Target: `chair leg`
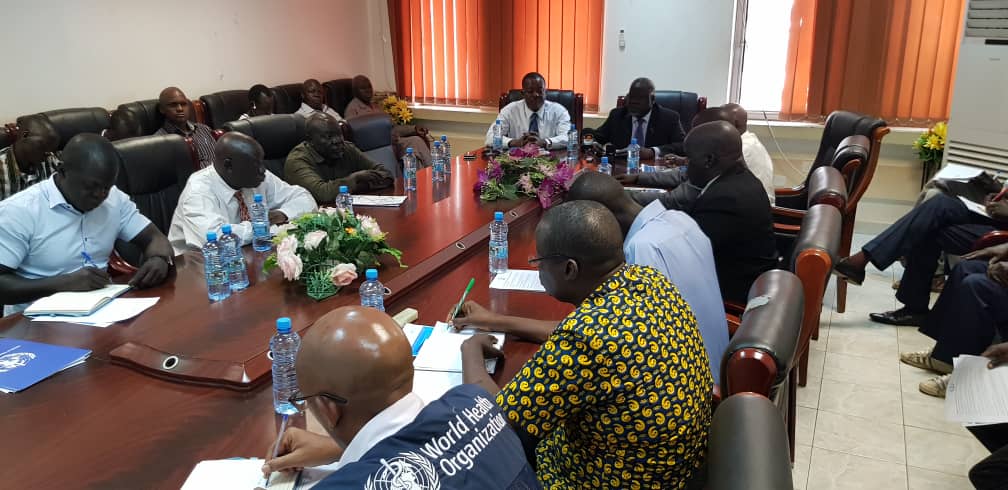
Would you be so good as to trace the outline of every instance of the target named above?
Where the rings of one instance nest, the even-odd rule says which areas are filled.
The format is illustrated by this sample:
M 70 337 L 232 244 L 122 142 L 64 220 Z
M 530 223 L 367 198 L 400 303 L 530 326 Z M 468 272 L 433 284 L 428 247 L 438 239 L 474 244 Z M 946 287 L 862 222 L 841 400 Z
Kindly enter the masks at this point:
M 796 404 L 797 392 L 796 373 L 793 368 L 789 374 L 788 385 L 787 427 L 791 462 L 793 466 L 795 460 L 796 440 Z
M 810 348 L 805 350 L 799 360 L 798 371 L 798 386 L 805 387 L 807 383 L 808 367 L 808 363 Z
M 847 216 L 842 225 L 841 241 L 838 253 L 839 257 L 847 257 L 851 255 L 851 250 L 855 218 L 855 214 L 851 212 L 851 216 Z M 837 279 L 837 285 L 836 289 L 837 295 L 836 300 L 836 310 L 839 314 L 845 312 L 847 293 L 847 282 L 842 280 Z

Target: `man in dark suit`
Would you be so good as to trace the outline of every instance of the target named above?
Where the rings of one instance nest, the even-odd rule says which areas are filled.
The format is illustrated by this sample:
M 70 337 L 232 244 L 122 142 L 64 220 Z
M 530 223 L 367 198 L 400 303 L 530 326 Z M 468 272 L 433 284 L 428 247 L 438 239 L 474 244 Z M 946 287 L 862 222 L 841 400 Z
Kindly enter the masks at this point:
M 655 86 L 649 78 L 639 78 L 633 81 L 627 94 L 625 107 L 612 109 L 605 122 L 598 129 L 586 129 L 585 133 L 593 135 L 598 145 L 612 145 L 616 151 L 627 148 L 633 137 L 641 147 L 640 159 L 647 160 L 670 153 L 682 154 L 685 135 L 678 112 L 663 107 L 655 103 Z

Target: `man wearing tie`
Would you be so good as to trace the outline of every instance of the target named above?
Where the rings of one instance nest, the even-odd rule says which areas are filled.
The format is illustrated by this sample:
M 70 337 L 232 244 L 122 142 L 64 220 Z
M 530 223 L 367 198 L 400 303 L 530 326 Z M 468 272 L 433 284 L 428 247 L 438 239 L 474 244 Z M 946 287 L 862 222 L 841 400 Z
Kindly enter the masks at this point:
M 682 154 L 685 135 L 678 112 L 655 104 L 655 86 L 649 78 L 639 78 L 633 81 L 627 94 L 625 106 L 613 109 L 603 124 L 597 129 L 586 129 L 586 133 L 593 134 L 597 145 L 613 145 L 618 152 L 628 147 L 633 137 L 641 148 L 640 158 L 645 161 L 667 154 Z
M 502 123 L 503 145 L 510 147 L 522 147 L 530 142 L 546 149 L 565 148 L 567 143 L 567 133 L 570 129 L 570 115 L 565 107 L 557 103 L 545 100 L 546 82 L 543 76 L 536 72 L 530 72 L 523 77 L 522 84 L 523 100 L 512 102 L 503 108 L 497 118 Z M 493 123 L 486 133 L 486 145 L 491 147 L 493 139 Z

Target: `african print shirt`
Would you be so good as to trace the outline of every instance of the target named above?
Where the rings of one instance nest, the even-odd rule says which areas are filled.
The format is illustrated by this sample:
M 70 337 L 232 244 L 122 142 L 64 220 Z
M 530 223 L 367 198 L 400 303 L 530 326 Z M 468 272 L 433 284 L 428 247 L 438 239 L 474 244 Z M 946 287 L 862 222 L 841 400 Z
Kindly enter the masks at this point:
M 22 172 L 16 160 L 13 145 L 0 150 L 0 200 L 5 199 L 18 192 L 34 184 L 48 179 L 56 170 L 61 163 L 58 157 L 54 155 L 48 155 L 43 163 L 35 167 L 33 172 L 26 173 Z
M 630 265 L 618 270 L 566 317 L 510 383 L 496 397 L 512 425 L 541 440 L 536 449 L 537 473 L 546 488 L 620 488 L 684 488 L 688 479 L 704 460 L 711 415 L 712 379 L 703 342 L 690 309 L 674 286 L 660 273 L 650 267 Z

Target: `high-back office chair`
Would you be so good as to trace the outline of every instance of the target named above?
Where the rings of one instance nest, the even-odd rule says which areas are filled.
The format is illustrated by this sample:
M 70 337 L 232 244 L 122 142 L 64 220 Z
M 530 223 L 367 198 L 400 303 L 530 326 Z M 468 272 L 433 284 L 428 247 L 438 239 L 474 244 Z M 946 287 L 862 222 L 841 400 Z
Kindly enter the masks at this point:
M 689 132 L 692 127 L 692 121 L 696 114 L 706 109 L 708 101 L 706 96 L 700 96 L 696 93 L 684 91 L 672 90 L 655 90 L 655 102 L 662 107 L 676 111 L 679 115 L 684 131 Z M 625 104 L 625 96 L 622 95 L 617 98 L 617 107 L 623 107 Z
M 292 114 L 275 114 L 254 117 L 244 120 L 232 121 L 224 124 L 225 131 L 237 131 L 252 137 L 264 148 L 264 163 L 267 169 L 281 179 L 284 179 L 284 164 L 287 156 L 293 148 L 305 140 L 305 118 Z
M 302 103 L 302 98 L 301 93 L 302 87 L 302 83 L 293 83 L 274 86 L 272 90 L 274 94 L 274 114 L 288 114 L 296 112 L 300 107 Z
M 116 109 L 131 112 L 139 124 L 142 135 L 152 135 L 164 125 L 164 116 L 158 111 L 158 99 L 143 100 L 120 104 Z M 191 101 L 190 108 L 189 121 L 194 123 L 199 122 L 204 122 L 203 114 L 204 112 L 202 103 L 198 101 Z
M 558 90 L 548 89 L 546 94 L 545 99 L 552 102 L 558 103 L 566 108 L 570 115 L 571 120 L 579 130 L 583 129 L 584 97 L 582 93 L 576 93 L 572 90 Z M 523 96 L 520 89 L 513 89 L 500 95 L 499 102 L 499 110 L 508 104 L 515 101 L 521 100 Z
M 222 129 L 225 123 L 236 120 L 249 109 L 248 90 L 228 90 L 205 95 L 200 97 L 200 101 L 205 110 L 207 124 L 214 129 Z
M 707 490 L 777 490 L 793 488 L 791 462 L 788 458 L 788 442 L 781 418 L 773 403 L 761 395 L 753 393 L 739 393 L 725 399 L 718 407 L 713 417 L 709 441 Z
M 323 88 L 327 105 L 332 108 L 345 118 L 347 105 L 353 100 L 352 79 L 348 78 L 329 80 L 323 83 Z
M 801 228 L 800 223 L 805 217 L 809 208 L 817 204 L 828 204 L 842 213 L 848 208 L 848 196 L 846 182 L 840 171 L 832 167 L 820 167 L 813 171 L 808 181 L 807 190 L 807 206 L 800 210 L 776 207 L 773 208 L 775 234 L 777 239 L 778 251 L 781 257 L 791 257 L 794 247 L 794 243 L 797 238 Z
M 367 156 L 376 162 L 380 163 L 397 178 L 402 177 L 402 170 L 392 146 L 391 133 L 393 124 L 389 115 L 383 114 L 367 114 L 346 120 L 346 126 L 350 131 L 350 140 Z
M 47 111 L 35 114 L 21 116 L 17 118 L 16 126 L 21 127 L 27 118 L 45 118 L 55 127 L 60 139 L 59 146 L 61 150 L 73 136 L 83 133 L 100 133 L 110 126 L 110 114 L 106 109 L 99 107 L 91 107 L 87 108 L 71 108 Z

